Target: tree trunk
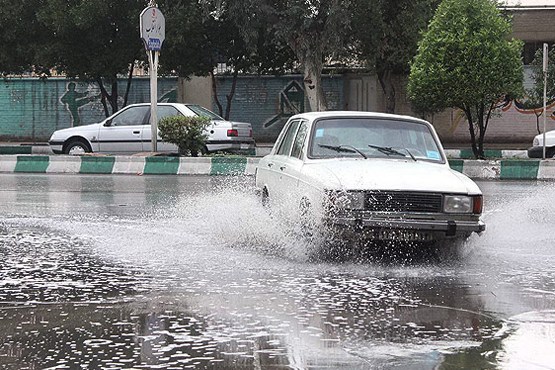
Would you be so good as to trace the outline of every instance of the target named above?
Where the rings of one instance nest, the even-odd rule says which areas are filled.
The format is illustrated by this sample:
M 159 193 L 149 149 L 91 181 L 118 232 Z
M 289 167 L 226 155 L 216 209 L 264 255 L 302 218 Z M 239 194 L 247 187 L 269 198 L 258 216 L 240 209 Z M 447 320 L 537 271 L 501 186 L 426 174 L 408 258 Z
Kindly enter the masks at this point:
M 223 116 L 223 108 L 219 100 L 217 90 L 217 81 L 214 73 L 211 70 L 210 74 L 212 83 L 212 89 L 213 99 L 218 109 L 219 116 Z
M 386 70 L 378 73 L 378 79 L 382 88 L 383 93 L 385 97 L 385 107 L 386 113 L 395 113 L 396 101 L 396 92 L 392 74 L 390 70 Z
M 236 88 L 238 77 L 238 72 L 236 69 L 233 73 L 232 81 L 232 85 L 229 94 L 226 95 L 227 104 L 226 105 L 225 116 L 223 117 L 227 120 L 229 120 L 232 103 L 233 98 L 236 90 Z
M 134 66 L 134 62 L 130 64 L 128 76 L 127 81 L 126 91 L 124 97 L 124 101 L 123 105 L 124 107 L 127 106 L 130 89 L 133 75 Z
M 303 80 L 305 89 L 305 93 L 309 103 L 310 110 L 318 112 L 327 110 L 327 103 L 326 103 L 322 85 L 321 76 L 321 68 L 317 62 L 308 60 L 304 63 L 304 78 Z
M 475 158 L 479 158 L 479 152 L 476 141 L 476 135 L 474 127 L 474 123 L 472 113 L 470 108 L 467 107 L 463 109 L 463 110 L 467 119 L 471 141 L 472 150 L 475 157 Z
M 117 78 L 115 75 L 113 79 L 112 78 L 111 91 L 110 100 L 110 104 L 112 108 L 112 114 L 116 113 L 119 109 L 118 104 L 118 83 Z
M 110 116 L 109 109 L 108 111 L 107 98 L 108 94 L 104 86 L 103 82 L 101 78 L 97 78 L 96 81 L 101 91 L 101 100 L 104 110 L 105 116 L 108 117 Z
M 118 101 L 117 103 L 118 98 L 117 79 L 112 79 L 111 89 L 111 93 L 110 95 L 104 85 L 102 78 L 97 78 L 96 80 L 100 88 L 103 100 L 105 111 L 107 118 L 109 114 L 106 102 L 108 102 L 112 110 L 112 115 L 118 111 Z

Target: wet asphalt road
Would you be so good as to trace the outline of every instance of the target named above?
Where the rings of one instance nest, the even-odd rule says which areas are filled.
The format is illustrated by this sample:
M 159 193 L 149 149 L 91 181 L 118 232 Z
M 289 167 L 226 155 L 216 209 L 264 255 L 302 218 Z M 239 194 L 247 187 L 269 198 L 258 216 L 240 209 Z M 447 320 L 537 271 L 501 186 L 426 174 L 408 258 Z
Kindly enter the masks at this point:
M 0 181 L 0 369 L 288 369 L 538 369 L 555 368 L 555 227 L 551 218 L 555 207 L 555 183 L 538 182 L 479 182 L 486 198 L 486 234 L 470 239 L 461 259 L 447 264 L 423 258 L 401 258 L 381 264 L 362 256 L 342 262 L 308 261 L 308 245 L 293 234 L 290 226 L 270 216 L 253 195 L 252 178 L 155 176 L 1 175 Z

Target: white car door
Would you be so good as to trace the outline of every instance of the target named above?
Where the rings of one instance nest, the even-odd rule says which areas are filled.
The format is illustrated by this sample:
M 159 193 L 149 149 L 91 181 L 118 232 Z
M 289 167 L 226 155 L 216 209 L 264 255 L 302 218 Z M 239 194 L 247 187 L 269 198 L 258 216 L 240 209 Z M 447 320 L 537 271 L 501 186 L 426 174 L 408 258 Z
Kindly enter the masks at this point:
M 109 153 L 137 153 L 143 150 L 141 137 L 144 123 L 148 116 L 149 106 L 131 106 L 122 110 L 106 120 L 104 124 L 100 126 L 98 137 L 99 151 Z
M 290 178 L 291 175 L 288 170 L 290 159 L 290 154 L 298 128 L 299 128 L 300 120 L 294 120 L 289 123 L 282 140 L 277 148 L 275 155 L 266 163 L 267 169 L 269 171 L 268 184 L 270 194 L 270 198 L 284 202 L 289 199 L 295 190 L 296 186 L 295 179 Z
M 148 114 L 147 121 L 143 127 L 141 128 L 142 148 L 143 151 L 152 151 L 152 133 L 150 121 L 150 105 L 148 108 Z M 166 117 L 174 116 L 183 114 L 176 109 L 176 108 L 170 105 L 157 105 L 157 121 L 160 122 L 160 120 Z M 174 144 L 163 142 L 158 133 L 157 150 L 159 152 L 178 152 L 178 147 Z
M 308 132 L 308 123 L 305 121 L 300 121 L 293 140 L 292 142 L 291 149 L 287 156 L 285 156 L 280 166 L 282 186 L 285 188 L 289 189 L 291 197 L 297 202 L 305 195 L 299 188 L 299 182 L 301 178 L 301 174 L 304 163 L 304 151 L 305 146 L 304 144 L 306 140 Z

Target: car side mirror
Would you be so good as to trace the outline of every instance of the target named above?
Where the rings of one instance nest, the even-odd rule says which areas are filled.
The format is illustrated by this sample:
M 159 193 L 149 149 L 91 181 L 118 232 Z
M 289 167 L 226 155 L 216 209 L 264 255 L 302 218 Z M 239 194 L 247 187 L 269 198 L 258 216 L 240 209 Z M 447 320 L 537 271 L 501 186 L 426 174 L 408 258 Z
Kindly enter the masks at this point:
M 112 126 L 112 120 L 110 119 L 106 121 L 103 125 L 103 126 L 108 127 Z

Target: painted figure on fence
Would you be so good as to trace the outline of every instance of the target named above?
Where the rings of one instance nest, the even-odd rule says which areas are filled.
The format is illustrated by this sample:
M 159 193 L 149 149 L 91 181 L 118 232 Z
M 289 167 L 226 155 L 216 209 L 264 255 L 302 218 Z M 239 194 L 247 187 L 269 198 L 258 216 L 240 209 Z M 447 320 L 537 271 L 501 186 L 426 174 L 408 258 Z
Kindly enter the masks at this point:
M 65 94 L 60 99 L 62 103 L 66 105 L 66 109 L 70 112 L 72 118 L 72 122 L 71 127 L 78 126 L 82 123 L 79 116 L 79 108 L 92 102 L 96 100 L 97 96 L 92 96 L 87 93 L 89 92 L 80 92 L 76 91 L 76 82 L 69 82 L 67 85 L 67 90 Z

